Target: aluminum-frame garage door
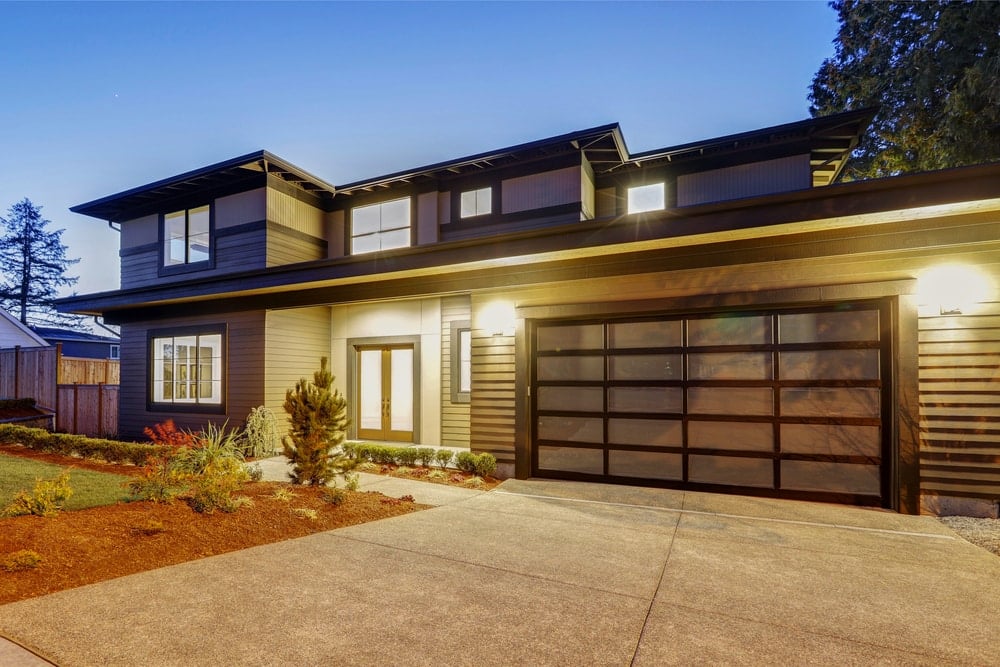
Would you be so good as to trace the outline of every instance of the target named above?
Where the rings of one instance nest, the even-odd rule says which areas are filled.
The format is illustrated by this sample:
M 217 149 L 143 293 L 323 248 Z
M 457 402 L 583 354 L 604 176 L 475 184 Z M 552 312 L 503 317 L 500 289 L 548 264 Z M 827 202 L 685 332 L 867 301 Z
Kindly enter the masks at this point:
M 891 388 L 890 311 L 887 302 L 866 302 L 822 307 L 564 321 L 531 322 L 532 475 L 537 476 L 674 487 L 888 506 Z

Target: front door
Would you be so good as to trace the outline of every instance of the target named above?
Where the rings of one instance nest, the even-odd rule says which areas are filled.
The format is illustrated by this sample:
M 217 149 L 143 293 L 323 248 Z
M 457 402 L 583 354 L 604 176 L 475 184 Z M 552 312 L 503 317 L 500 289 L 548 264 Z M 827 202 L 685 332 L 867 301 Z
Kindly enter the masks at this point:
M 414 406 L 414 349 L 412 344 L 403 345 L 357 346 L 358 385 L 357 390 L 358 402 L 357 411 L 358 437 L 362 439 L 385 440 L 407 442 L 413 442 Z

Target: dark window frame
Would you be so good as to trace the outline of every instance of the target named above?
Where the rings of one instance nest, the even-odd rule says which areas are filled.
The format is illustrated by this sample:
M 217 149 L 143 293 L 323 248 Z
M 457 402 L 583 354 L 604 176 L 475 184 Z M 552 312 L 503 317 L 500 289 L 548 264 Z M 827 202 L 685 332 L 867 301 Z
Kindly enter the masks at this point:
M 470 371 L 470 388 L 465 391 L 461 390 L 461 333 L 467 330 L 470 334 L 470 365 L 471 363 L 471 322 L 467 320 L 461 321 L 451 321 L 450 326 L 450 349 L 451 353 L 450 362 L 451 394 L 451 402 L 457 404 L 466 404 L 471 403 L 471 368 Z
M 159 214 L 158 225 L 158 276 L 162 277 L 211 269 L 215 267 L 215 243 L 216 235 L 215 204 L 210 202 L 187 206 Z M 208 259 L 195 262 L 186 261 L 182 264 L 166 265 L 166 258 L 164 249 L 166 237 L 166 215 L 183 211 L 185 215 L 185 247 L 190 233 L 190 210 L 208 206 L 209 212 L 209 228 Z
M 388 198 L 381 198 L 370 200 L 366 198 L 348 206 L 344 209 L 345 215 L 344 229 L 345 233 L 345 256 L 360 257 L 410 248 L 416 247 L 417 221 L 418 210 L 417 203 L 417 194 L 408 192 L 406 193 L 394 193 Z M 408 245 L 391 248 L 355 253 L 353 241 L 357 237 L 354 233 L 354 209 L 384 204 L 403 199 L 407 199 L 409 203 L 409 228 L 410 236 Z
M 147 412 L 168 412 L 202 414 L 226 414 L 228 397 L 227 384 L 229 363 L 228 354 L 228 328 L 226 324 L 201 325 L 155 329 L 147 330 L 146 358 L 145 362 L 146 374 L 146 396 Z M 193 335 L 198 336 L 220 335 L 221 339 L 220 399 L 219 403 L 185 403 L 158 401 L 154 400 L 154 375 L 155 341 L 159 339 Z

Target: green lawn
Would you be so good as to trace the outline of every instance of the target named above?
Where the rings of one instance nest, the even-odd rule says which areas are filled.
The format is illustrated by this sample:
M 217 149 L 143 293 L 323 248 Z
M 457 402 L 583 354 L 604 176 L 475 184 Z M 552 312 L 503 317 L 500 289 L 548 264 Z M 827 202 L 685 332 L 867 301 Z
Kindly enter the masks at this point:
M 124 485 L 129 481 L 130 477 L 75 468 L 71 468 L 69 483 L 73 493 L 67 501 L 64 510 L 74 510 L 111 504 L 128 499 L 129 495 Z M 25 490 L 31 493 L 37 479 L 51 480 L 58 477 L 66 467 L 0 454 L 0 509 L 8 505 L 18 491 Z

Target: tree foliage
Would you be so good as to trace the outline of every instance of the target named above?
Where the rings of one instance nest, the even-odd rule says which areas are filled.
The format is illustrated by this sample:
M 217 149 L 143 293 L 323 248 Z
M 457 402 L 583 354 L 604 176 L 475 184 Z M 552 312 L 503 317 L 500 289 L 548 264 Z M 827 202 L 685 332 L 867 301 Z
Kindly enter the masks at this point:
M 66 258 L 67 247 L 61 241 L 63 230 L 48 231 L 47 227 L 51 222 L 41 216 L 41 209 L 26 198 L 8 208 L 7 217 L 0 217 L 4 232 L 0 240 L 0 303 L 25 324 L 75 324 L 78 318 L 56 312 L 53 303 L 60 288 L 75 285 L 77 277 L 66 276 L 66 270 L 80 260 Z
M 879 106 L 869 134 L 863 137 L 844 174 L 847 178 L 862 179 L 988 162 L 1000 159 L 1000 2 L 984 2 L 927 0 L 922 2 L 835 0 L 829 4 L 838 12 L 840 24 L 834 57 L 825 60 L 814 77 L 809 99 L 813 116 Z
M 292 464 L 293 468 L 289 475 L 295 484 L 324 485 L 353 466 L 353 461 L 343 453 L 341 446 L 346 437 L 347 417 L 347 401 L 338 390 L 332 388 L 334 377 L 328 370 L 328 359 L 322 356 L 320 369 L 314 373 L 312 382 L 304 378 L 297 382 L 294 389 L 287 390 L 283 408 L 289 415 L 290 431 L 283 441 L 283 452 Z

